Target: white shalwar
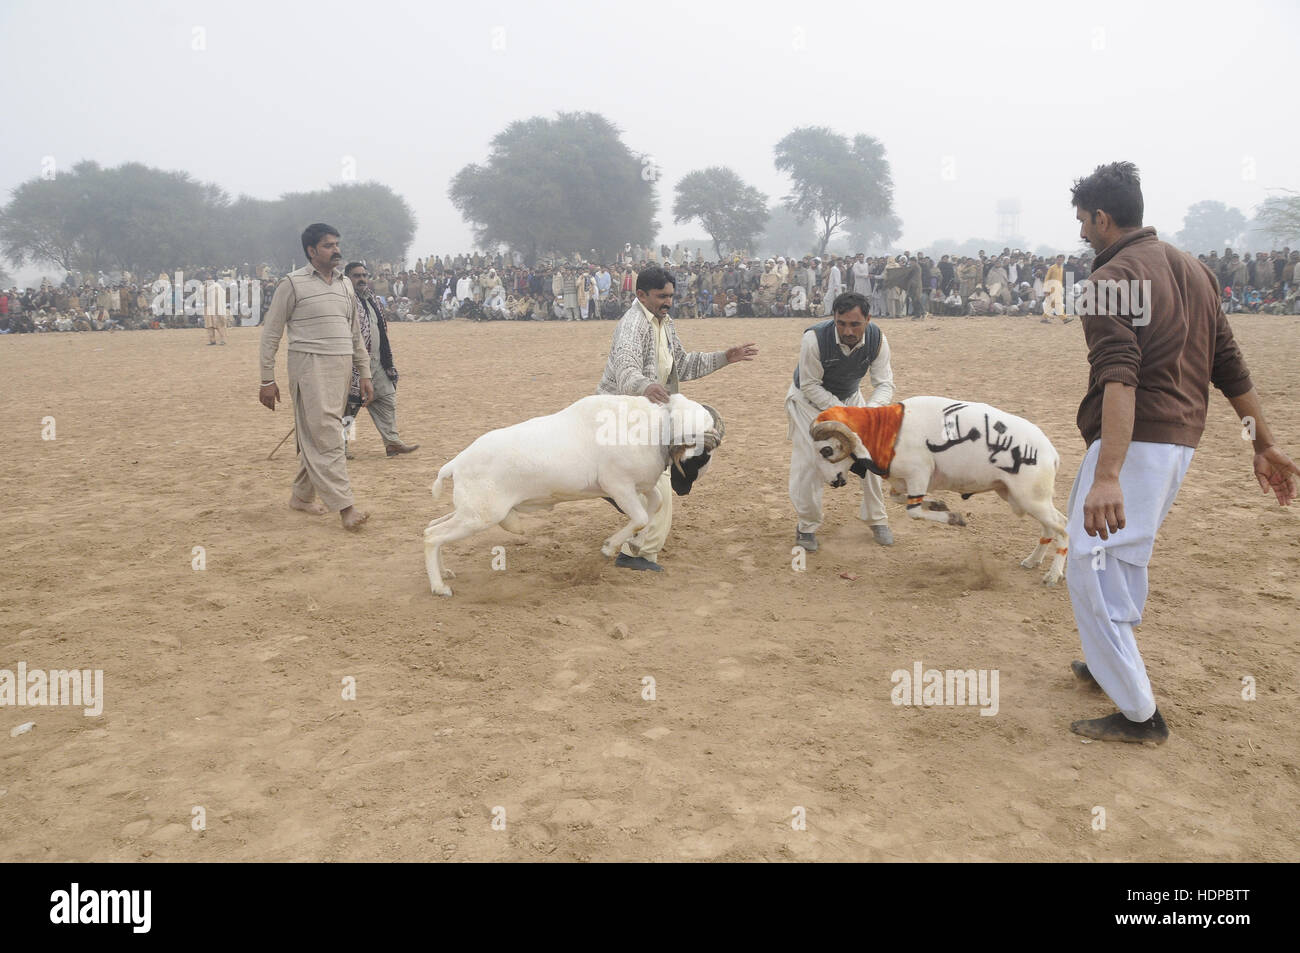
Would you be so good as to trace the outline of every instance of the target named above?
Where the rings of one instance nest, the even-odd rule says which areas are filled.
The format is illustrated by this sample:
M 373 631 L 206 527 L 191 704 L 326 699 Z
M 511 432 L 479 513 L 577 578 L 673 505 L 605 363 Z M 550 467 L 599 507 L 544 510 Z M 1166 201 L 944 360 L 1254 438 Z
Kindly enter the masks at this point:
M 1099 438 L 1088 448 L 1072 488 L 1068 505 L 1069 552 L 1065 574 L 1086 663 L 1095 680 L 1129 720 L 1142 723 L 1154 716 L 1156 705 L 1146 670 L 1135 640 L 1134 629 L 1140 622 L 1148 591 L 1147 570 L 1157 533 L 1173 503 L 1193 457 L 1194 448 L 1173 444 L 1134 441 L 1129 445 L 1119 476 L 1124 499 L 1125 527 L 1105 540 L 1087 535 L 1084 528 L 1084 504 L 1092 486 L 1101 442 Z
M 822 498 L 826 483 L 820 471 L 810 429 L 817 416 L 830 406 L 883 406 L 892 400 L 894 389 L 888 342 L 882 334 L 880 350 L 869 368 L 869 378 L 873 388 L 870 401 L 865 400 L 860 388 L 847 400 L 842 400 L 822 387 L 822 369 L 815 332 L 809 330 L 802 337 L 799 367 L 801 386 L 789 385 L 785 403 L 789 421 L 788 437 L 792 442 L 789 483 L 789 494 L 798 518 L 797 530 L 801 533 L 816 533 L 823 521 Z M 887 525 L 881 478 L 869 472 L 861 481 L 863 496 L 858 517 L 870 525 Z M 843 355 L 853 352 L 840 343 L 837 330 L 834 338 Z M 854 349 L 865 346 L 865 337 Z M 818 403 L 809 399 L 810 392 Z

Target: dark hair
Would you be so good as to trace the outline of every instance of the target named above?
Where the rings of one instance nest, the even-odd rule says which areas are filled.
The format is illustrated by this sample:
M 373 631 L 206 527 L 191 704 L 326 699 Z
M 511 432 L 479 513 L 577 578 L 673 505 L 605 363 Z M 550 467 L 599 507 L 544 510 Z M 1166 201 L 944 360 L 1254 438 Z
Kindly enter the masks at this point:
M 354 269 L 367 267 L 363 261 L 352 261 L 347 264 L 344 269 L 344 274 L 350 276 L 350 274 Z
M 660 290 L 669 284 L 677 285 L 674 276 L 665 269 L 657 266 L 652 266 L 645 269 L 638 274 L 636 285 L 636 291 Z
M 870 316 L 870 301 L 865 295 L 855 292 L 845 292 L 836 296 L 832 305 L 833 314 L 837 316 L 844 314 L 856 308 L 860 310 L 864 318 Z
M 309 256 L 308 249 L 317 245 L 323 237 L 330 235 L 341 237 L 339 231 L 330 225 L 322 223 L 315 223 L 308 226 L 302 233 L 301 240 L 304 254 Z
M 1116 162 L 1099 166 L 1087 177 L 1076 180 L 1071 190 L 1072 205 L 1087 212 L 1094 218 L 1097 211 L 1104 210 L 1120 228 L 1141 227 L 1143 217 L 1144 205 L 1138 168 L 1131 162 Z

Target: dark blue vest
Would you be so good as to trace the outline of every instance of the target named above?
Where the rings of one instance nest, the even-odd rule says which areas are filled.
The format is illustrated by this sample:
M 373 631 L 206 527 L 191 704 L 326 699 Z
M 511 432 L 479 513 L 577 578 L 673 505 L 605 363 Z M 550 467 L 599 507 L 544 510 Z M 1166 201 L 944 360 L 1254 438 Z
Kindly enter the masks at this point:
M 847 356 L 842 353 L 836 341 L 834 319 L 828 319 L 807 329 L 816 332 L 823 373 L 822 386 L 841 400 L 849 400 L 858 389 L 861 381 L 867 374 L 870 366 L 879 353 L 882 339 L 881 331 L 874 322 L 866 325 L 864 346 Z M 796 365 L 793 379 L 796 387 L 800 386 L 799 370 Z

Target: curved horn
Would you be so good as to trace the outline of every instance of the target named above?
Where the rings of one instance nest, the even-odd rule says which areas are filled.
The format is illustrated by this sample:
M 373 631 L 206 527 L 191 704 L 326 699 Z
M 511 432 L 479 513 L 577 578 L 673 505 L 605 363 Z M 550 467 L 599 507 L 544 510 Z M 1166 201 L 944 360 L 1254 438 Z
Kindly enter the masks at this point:
M 719 444 L 725 435 L 725 427 L 722 419 L 719 413 L 711 406 L 707 404 L 700 404 L 704 409 L 709 412 L 713 420 L 713 428 L 717 435 Z
M 837 453 L 828 459 L 832 463 L 837 463 L 850 456 L 855 444 L 854 436 L 848 426 L 841 422 L 829 420 L 814 423 L 809 430 L 814 441 L 828 441 L 834 443 L 838 449 Z

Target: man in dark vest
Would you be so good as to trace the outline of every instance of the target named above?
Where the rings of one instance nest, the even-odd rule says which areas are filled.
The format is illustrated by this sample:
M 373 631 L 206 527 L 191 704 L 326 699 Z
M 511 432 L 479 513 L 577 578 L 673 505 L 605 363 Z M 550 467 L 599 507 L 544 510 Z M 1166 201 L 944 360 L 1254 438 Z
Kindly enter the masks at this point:
M 811 553 L 818 549 L 815 533 L 822 523 L 822 498 L 824 483 L 819 471 L 810 428 L 817 415 L 833 406 L 879 407 L 892 402 L 894 391 L 889 347 L 879 327 L 869 321 L 869 300 L 862 294 L 849 292 L 837 295 L 832 304 L 832 317 L 807 329 L 802 338 L 799 361 L 785 400 L 792 448 L 788 490 L 798 518 L 795 543 Z M 891 546 L 893 539 L 887 520 L 880 478 L 871 473 L 862 479 L 863 498 L 858 517 L 870 525 L 876 542 Z M 872 388 L 871 398 L 865 400 L 859 384 L 869 375 Z

